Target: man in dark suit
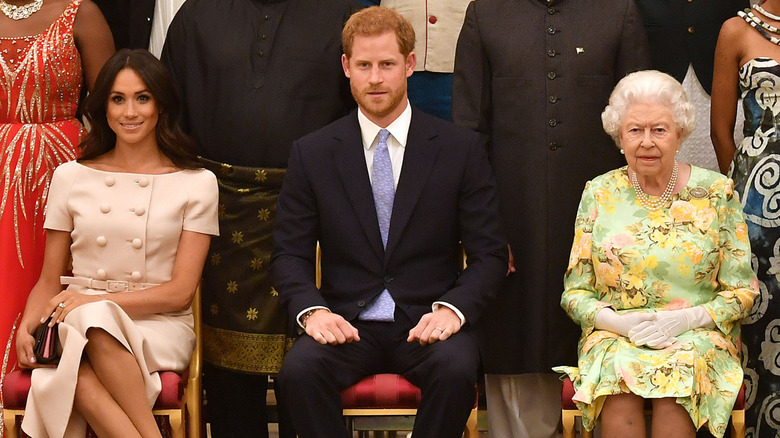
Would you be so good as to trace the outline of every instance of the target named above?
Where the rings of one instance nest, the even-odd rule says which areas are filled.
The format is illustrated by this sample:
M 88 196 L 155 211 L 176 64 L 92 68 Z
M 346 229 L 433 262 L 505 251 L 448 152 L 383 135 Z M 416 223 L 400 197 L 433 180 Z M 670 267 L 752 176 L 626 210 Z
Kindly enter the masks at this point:
M 294 142 L 279 199 L 272 270 L 276 289 L 290 316 L 305 331 L 286 356 L 279 378 L 282 405 L 288 412 L 300 437 L 346 437 L 341 414 L 340 391 L 370 374 L 386 372 L 399 373 L 421 388 L 423 394 L 414 431 L 415 437 L 460 437 L 473 403 L 479 361 L 477 345 L 471 329 L 506 273 L 508 255 L 500 224 L 494 183 L 483 144 L 478 135 L 412 109 L 407 100 L 406 79 L 415 71 L 414 32 L 408 21 L 392 10 L 375 6 L 352 15 L 344 28 L 342 65 L 360 110 Z M 315 287 L 316 242 L 321 244 L 322 289 Z M 461 244 L 467 255 L 468 267 L 461 272 Z

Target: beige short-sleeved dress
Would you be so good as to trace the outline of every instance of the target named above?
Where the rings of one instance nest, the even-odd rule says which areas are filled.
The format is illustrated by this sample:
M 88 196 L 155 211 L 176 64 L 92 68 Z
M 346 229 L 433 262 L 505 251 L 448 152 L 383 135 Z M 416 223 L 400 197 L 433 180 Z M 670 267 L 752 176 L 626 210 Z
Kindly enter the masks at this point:
M 180 171 L 168 174 L 154 175 L 108 172 L 92 169 L 76 162 L 68 162 L 57 168 L 52 179 L 44 228 L 71 232 L 72 239 L 73 277 L 100 280 L 117 280 L 135 284 L 160 284 L 170 280 L 181 232 L 185 230 L 212 235 L 218 235 L 217 207 L 218 195 L 216 177 L 206 169 Z M 136 358 L 143 373 L 147 397 L 151 407 L 161 388 L 158 370 L 184 370 L 188 365 L 195 341 L 191 311 L 152 315 L 141 318 L 131 318 L 116 303 L 106 300 L 80 306 L 69 313 L 58 329 L 63 348 L 61 360 L 56 368 L 41 368 L 33 370 L 31 387 L 22 428 L 30 437 L 85 437 L 86 421 L 72 409 L 81 355 L 87 342 L 85 335 L 89 327 L 100 327 L 118 339 Z M 67 289 L 89 294 L 100 294 L 108 291 L 71 284 Z

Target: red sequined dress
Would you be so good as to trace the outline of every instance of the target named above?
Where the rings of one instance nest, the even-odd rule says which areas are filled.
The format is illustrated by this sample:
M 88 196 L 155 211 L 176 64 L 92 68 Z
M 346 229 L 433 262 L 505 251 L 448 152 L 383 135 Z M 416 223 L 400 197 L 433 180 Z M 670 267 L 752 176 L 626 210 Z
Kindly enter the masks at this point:
M 59 164 L 76 158 L 76 148 L 84 132 L 84 127 L 75 117 L 80 95 L 82 80 L 81 58 L 74 41 L 73 26 L 77 11 L 82 0 L 73 0 L 47 30 L 38 35 L 26 37 L 0 37 L 0 187 L 0 351 L 2 362 L 0 370 L 0 384 L 7 372 L 17 366 L 13 332 L 31 289 L 37 280 L 42 266 L 44 250 L 44 209 L 52 172 Z

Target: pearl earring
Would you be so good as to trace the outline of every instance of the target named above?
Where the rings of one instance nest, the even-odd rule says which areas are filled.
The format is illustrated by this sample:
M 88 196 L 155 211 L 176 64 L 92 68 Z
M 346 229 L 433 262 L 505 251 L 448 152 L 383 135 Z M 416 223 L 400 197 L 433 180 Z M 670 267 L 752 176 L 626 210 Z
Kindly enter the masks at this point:
M 625 153 L 624 149 L 620 148 L 620 154 L 622 155 L 626 154 Z

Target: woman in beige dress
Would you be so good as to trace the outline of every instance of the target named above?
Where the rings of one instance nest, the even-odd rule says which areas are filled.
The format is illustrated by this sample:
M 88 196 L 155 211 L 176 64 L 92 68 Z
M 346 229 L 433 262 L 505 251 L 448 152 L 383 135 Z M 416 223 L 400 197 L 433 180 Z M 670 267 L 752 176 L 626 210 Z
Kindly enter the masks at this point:
M 177 125 L 179 106 L 171 80 L 162 64 L 148 52 L 123 50 L 110 59 L 101 71 L 86 104 L 86 114 L 92 129 L 81 146 L 82 159 L 58 167 L 52 179 L 45 225 L 47 237 L 43 271 L 28 300 L 19 330 L 17 348 L 20 366 L 34 368 L 22 431 L 33 437 L 83 437 L 88 423 L 100 437 L 160 437 L 151 409 L 161 387 L 157 370 L 184 370 L 188 364 L 195 341 L 190 304 L 204 264 L 211 236 L 217 234 L 217 186 L 214 174 L 198 167 L 191 142 Z M 54 323 L 58 323 L 62 354 L 57 367 L 40 367 L 33 356 L 34 330 L 51 315 Z M 72 276 L 65 276 L 72 256 Z

